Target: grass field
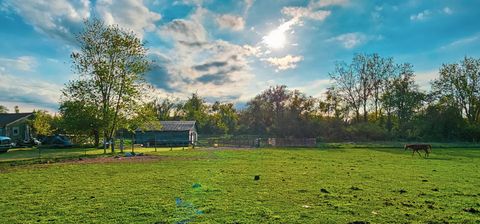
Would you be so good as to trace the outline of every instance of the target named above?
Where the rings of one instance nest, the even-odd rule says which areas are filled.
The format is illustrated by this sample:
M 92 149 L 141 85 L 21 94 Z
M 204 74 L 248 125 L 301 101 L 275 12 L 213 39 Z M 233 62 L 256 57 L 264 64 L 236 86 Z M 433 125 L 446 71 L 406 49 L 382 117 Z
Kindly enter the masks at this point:
M 430 158 L 424 159 L 400 149 L 373 148 L 299 149 L 287 149 L 219 150 L 160 150 L 140 159 L 134 158 L 92 158 L 44 164 L 17 164 L 15 156 L 8 157 L 8 153 L 0 156 L 0 191 L 0 223 L 317 223 L 348 223 L 352 222 L 391 223 L 480 223 L 480 149 L 435 149 Z M 254 175 L 260 175 L 260 180 L 254 181 Z M 35 153 L 27 150 L 21 153 Z

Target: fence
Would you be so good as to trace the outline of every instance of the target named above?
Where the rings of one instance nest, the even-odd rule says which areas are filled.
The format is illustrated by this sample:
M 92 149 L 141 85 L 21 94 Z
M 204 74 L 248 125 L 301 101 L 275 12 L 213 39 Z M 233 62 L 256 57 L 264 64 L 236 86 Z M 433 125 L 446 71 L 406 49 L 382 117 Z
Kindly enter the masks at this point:
M 268 138 L 268 145 L 275 147 L 315 147 L 316 145 L 316 139 L 314 138 Z
M 315 138 L 272 138 L 257 136 L 253 136 L 250 135 L 246 136 L 203 136 L 199 137 L 199 145 L 203 147 L 255 147 L 253 148 L 264 147 L 316 147 L 317 143 Z

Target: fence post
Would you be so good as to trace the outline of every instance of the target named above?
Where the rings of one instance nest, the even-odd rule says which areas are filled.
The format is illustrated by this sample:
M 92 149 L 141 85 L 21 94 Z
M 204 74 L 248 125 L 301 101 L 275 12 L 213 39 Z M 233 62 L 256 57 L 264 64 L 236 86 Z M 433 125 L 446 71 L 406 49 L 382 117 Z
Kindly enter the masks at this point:
M 156 143 L 157 143 L 156 139 L 156 135 L 154 132 L 154 142 L 155 152 L 157 152 L 157 148 Z

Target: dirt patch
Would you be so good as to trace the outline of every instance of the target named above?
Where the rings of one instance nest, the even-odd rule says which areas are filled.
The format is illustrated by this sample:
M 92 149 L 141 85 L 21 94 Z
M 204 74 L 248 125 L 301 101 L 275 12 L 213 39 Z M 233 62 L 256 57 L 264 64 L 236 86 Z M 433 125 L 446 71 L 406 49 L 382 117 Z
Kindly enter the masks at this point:
M 103 163 L 108 163 L 139 162 L 145 162 L 166 161 L 170 161 L 174 160 L 181 161 L 190 161 L 207 159 L 211 159 L 212 158 L 194 157 L 188 157 L 166 156 L 158 156 L 147 155 L 143 156 L 139 156 L 125 157 L 121 156 L 107 157 L 84 158 L 81 158 L 73 160 L 64 161 L 61 163 L 73 163 L 80 164 Z

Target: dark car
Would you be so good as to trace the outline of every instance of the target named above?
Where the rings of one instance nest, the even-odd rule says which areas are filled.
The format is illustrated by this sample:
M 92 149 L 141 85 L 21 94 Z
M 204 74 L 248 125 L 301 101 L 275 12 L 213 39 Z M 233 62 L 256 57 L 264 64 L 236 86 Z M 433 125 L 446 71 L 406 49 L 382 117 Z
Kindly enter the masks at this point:
M 10 138 L 9 137 L 1 136 L 0 137 L 0 153 L 4 153 L 8 151 L 12 146 L 12 143 Z
M 24 141 L 19 140 L 15 143 L 15 147 L 31 147 L 40 145 L 41 143 L 38 139 L 34 138 L 30 138 L 29 140 L 22 140 Z
M 44 147 L 48 147 L 63 148 L 72 147 L 73 145 L 70 140 L 65 136 L 59 135 L 55 135 L 53 136 L 48 136 L 44 137 L 41 141 L 41 145 Z

